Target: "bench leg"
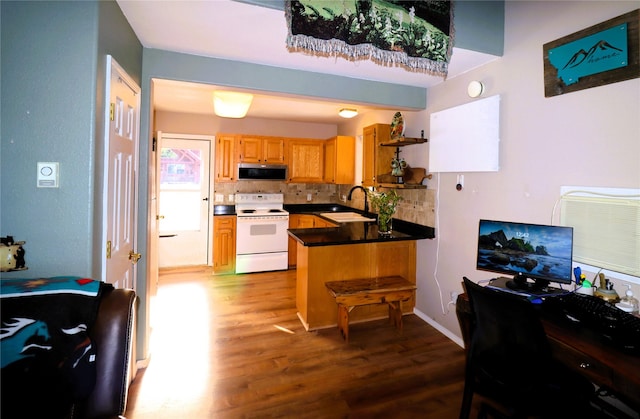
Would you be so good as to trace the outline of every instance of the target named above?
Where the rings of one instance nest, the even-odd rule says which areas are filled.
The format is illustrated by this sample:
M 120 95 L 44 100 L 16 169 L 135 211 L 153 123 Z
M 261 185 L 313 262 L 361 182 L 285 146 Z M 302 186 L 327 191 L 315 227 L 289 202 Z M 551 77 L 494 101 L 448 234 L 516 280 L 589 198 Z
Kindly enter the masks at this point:
M 397 329 L 402 330 L 402 316 L 401 301 L 394 301 L 392 302 L 388 302 L 389 318 L 390 321 Z
M 345 341 L 348 341 L 349 333 L 349 308 L 341 304 L 338 304 L 338 329 Z

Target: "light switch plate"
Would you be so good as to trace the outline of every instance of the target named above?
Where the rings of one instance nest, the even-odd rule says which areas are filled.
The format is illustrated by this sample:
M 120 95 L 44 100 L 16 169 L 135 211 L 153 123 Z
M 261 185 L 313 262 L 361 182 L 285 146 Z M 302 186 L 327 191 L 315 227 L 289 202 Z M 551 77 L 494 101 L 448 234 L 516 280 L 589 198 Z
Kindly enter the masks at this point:
M 59 162 L 37 162 L 37 188 L 59 188 Z

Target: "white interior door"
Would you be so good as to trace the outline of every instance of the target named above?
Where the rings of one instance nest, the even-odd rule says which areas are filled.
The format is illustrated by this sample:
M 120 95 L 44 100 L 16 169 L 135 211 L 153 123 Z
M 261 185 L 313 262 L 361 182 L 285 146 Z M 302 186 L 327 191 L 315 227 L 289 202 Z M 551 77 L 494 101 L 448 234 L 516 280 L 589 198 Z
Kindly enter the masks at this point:
M 160 138 L 160 163 L 158 167 L 159 191 L 158 197 L 160 222 L 159 227 L 159 267 L 170 267 L 202 265 L 210 264 L 211 255 L 210 238 L 212 225 L 210 192 L 211 186 L 210 165 L 213 142 L 214 138 L 161 133 Z
M 119 65 L 109 55 L 107 65 L 109 85 L 107 89 L 109 96 L 107 137 L 105 166 L 107 171 L 105 176 L 106 188 L 106 224 L 105 275 L 106 281 L 118 288 L 126 288 L 135 289 L 137 272 L 136 264 L 140 256 L 136 251 L 137 241 L 137 202 L 139 123 L 140 89 Z

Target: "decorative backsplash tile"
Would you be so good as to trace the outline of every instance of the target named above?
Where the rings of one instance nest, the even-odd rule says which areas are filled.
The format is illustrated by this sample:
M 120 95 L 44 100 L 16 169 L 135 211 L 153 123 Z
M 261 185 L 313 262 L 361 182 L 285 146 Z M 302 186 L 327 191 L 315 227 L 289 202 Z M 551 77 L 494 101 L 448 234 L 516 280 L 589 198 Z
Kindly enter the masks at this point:
M 214 193 L 223 195 L 225 202 L 216 202 L 216 204 L 231 205 L 235 203 L 228 198 L 238 193 L 284 193 L 285 204 L 324 203 L 336 203 L 362 210 L 364 209 L 364 194 L 360 191 L 355 191 L 352 196 L 352 200 L 344 202 L 340 198 L 347 195 L 353 185 L 313 184 L 300 184 L 272 181 L 250 181 L 252 182 L 216 183 Z M 435 189 L 396 189 L 397 193 L 402 197 L 394 217 L 406 221 L 435 228 Z

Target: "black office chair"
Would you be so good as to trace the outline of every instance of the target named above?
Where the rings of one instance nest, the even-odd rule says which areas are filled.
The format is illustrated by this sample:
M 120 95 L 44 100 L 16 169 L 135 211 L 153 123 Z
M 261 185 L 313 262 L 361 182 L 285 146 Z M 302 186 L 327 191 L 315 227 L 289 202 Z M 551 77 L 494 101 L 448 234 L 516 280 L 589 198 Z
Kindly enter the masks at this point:
M 464 283 L 474 318 L 470 347 L 467 352 L 464 390 L 460 418 L 468 419 L 474 394 L 485 397 L 480 406 L 478 417 L 484 417 L 488 414 L 495 417 L 525 418 L 530 417 L 556 418 L 577 417 L 591 417 L 590 401 L 595 395 L 594 385 L 585 378 L 573 372 L 552 358 L 549 343 L 535 308 L 530 302 L 521 297 L 481 286 L 464 277 Z

